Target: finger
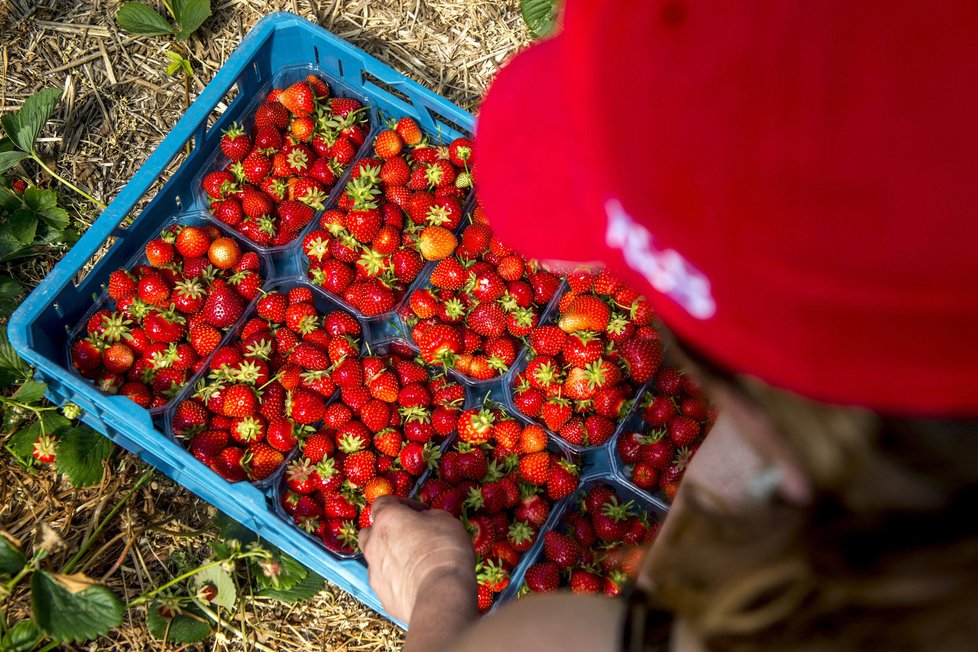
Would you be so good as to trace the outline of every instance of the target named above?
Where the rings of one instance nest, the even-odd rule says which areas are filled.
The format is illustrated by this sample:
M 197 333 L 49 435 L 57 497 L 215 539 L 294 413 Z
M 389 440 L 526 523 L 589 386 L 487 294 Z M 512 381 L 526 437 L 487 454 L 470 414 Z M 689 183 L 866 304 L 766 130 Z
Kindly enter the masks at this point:
M 424 504 L 414 500 L 399 497 L 391 495 L 387 495 L 379 497 L 375 500 L 371 507 L 371 516 L 373 521 L 376 522 L 380 514 L 392 510 L 396 511 L 399 508 L 407 508 L 416 511 L 423 511 L 429 509 Z
M 366 555 L 367 548 L 368 542 L 371 536 L 372 531 L 372 527 L 367 527 L 360 530 L 358 534 L 358 545 L 361 551 Z

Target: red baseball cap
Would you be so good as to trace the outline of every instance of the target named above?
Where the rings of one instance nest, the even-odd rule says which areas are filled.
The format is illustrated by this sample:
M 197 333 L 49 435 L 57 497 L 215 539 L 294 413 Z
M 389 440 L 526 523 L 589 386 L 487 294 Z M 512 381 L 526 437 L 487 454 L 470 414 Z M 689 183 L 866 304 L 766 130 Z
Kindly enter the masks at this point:
M 868 407 L 892 415 L 978 415 L 978 85 L 978 5 L 961 0 L 932 3 L 805 1 L 690 3 L 677 0 L 603 3 L 569 0 L 561 33 L 522 52 L 500 71 L 481 108 L 477 130 L 479 197 L 498 236 L 528 255 L 544 259 L 604 262 L 645 292 L 667 327 L 719 364 L 820 401 Z

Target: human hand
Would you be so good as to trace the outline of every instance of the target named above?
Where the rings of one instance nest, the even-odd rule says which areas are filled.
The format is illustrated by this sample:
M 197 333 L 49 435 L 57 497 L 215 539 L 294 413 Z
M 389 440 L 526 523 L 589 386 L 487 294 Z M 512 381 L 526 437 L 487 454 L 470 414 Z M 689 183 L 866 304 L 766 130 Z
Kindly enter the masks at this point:
M 474 602 L 477 589 L 475 574 L 475 556 L 469 537 L 461 523 L 445 511 L 437 509 L 419 511 L 420 504 L 384 495 L 374 502 L 371 509 L 374 525 L 359 531 L 359 544 L 368 564 L 369 582 L 387 611 L 396 618 L 409 623 L 419 595 L 456 595 Z

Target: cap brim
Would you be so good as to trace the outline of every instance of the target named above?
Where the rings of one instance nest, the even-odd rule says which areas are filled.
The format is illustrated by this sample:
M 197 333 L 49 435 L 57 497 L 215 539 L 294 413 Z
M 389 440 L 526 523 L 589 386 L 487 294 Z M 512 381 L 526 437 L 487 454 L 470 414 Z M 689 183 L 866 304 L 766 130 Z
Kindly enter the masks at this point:
M 594 238 L 603 239 L 604 224 L 594 206 L 594 179 L 589 174 L 586 150 L 587 135 L 578 133 L 570 108 L 573 104 L 567 93 L 560 54 L 561 40 L 559 36 L 536 44 L 519 54 L 499 71 L 480 109 L 476 137 L 477 158 L 475 176 L 479 199 L 497 236 L 504 242 L 527 256 L 550 261 L 589 262 L 600 258 Z

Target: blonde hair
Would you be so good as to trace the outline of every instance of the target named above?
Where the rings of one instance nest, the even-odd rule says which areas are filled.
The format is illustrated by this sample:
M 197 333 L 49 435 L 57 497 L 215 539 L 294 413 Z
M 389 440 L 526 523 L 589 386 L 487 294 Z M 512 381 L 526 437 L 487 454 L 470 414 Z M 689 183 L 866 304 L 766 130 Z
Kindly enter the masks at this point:
M 973 515 L 978 502 L 978 422 L 890 418 L 856 409 L 821 404 L 749 379 L 707 371 L 706 375 L 729 385 L 767 415 L 794 455 L 814 489 L 811 504 L 795 505 L 779 499 L 736 511 L 694 491 L 667 539 L 660 541 L 649 575 L 657 589 L 654 599 L 680 616 L 708 650 L 736 652 L 751 650 L 974 650 L 978 639 L 978 520 Z

